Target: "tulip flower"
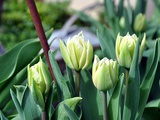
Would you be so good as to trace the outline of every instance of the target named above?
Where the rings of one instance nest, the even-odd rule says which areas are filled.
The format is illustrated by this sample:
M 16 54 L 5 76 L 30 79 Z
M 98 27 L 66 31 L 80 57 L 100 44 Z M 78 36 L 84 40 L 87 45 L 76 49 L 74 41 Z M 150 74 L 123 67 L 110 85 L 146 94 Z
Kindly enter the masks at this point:
M 134 23 L 134 29 L 136 32 L 140 32 L 144 30 L 146 27 L 146 18 L 144 14 L 140 13 L 136 16 Z
M 118 62 L 121 66 L 126 68 L 129 69 L 132 63 L 133 58 L 134 54 L 134 49 L 135 51 L 136 44 L 138 41 L 138 39 L 136 35 L 134 33 L 131 37 L 129 33 L 127 33 L 127 35 L 123 37 L 122 35 L 121 37 L 119 33 L 116 40 L 116 55 Z M 142 57 L 143 52 L 145 48 L 146 35 L 144 33 L 144 36 L 141 43 L 139 55 L 139 63 Z
M 118 65 L 116 61 L 110 60 L 107 58 L 106 57 L 101 60 L 99 60 L 99 58 L 95 55 L 93 64 L 92 73 L 92 77 L 93 83 L 97 89 L 101 91 L 105 91 L 110 89 L 114 87 L 116 84 L 118 80 Z
M 125 18 L 123 17 L 121 17 L 119 23 L 120 27 L 124 29 L 125 29 Z
M 43 110 L 45 107 L 44 96 L 48 94 L 52 80 L 51 76 L 50 75 L 49 71 L 46 66 L 43 62 L 41 58 L 40 61 L 36 64 L 35 65 L 30 67 L 30 65 L 28 65 L 28 82 L 31 93 L 32 94 L 35 101 L 41 108 Z
M 82 69 L 84 70 L 84 69 L 88 68 L 91 62 L 92 62 L 93 54 L 93 47 L 90 41 L 88 40 L 87 42 L 84 38 L 82 32 L 81 32 L 77 35 L 73 36 L 73 38 L 68 40 L 66 43 L 66 46 L 62 40 L 60 40 L 60 48 L 62 56 L 64 60 L 68 67 L 70 67 L 70 68 L 75 70 L 78 71 Z

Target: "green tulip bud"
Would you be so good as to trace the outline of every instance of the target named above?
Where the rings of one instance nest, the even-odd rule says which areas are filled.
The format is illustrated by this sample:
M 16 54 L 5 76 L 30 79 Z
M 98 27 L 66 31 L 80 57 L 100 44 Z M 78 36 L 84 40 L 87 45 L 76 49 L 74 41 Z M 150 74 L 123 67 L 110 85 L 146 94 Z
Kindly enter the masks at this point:
M 77 35 L 73 36 L 73 38 L 68 40 L 65 46 L 64 42 L 61 39 L 60 42 L 60 48 L 62 56 L 64 60 L 68 67 L 70 67 L 70 68 L 75 70 L 78 71 L 82 69 L 84 70 L 84 69 L 88 68 L 91 62 L 92 62 L 93 54 L 93 47 L 90 41 L 88 40 L 87 42 L 84 38 L 82 32 L 81 32 Z
M 36 64 L 35 65 L 30 67 L 30 65 L 28 65 L 28 82 L 31 93 L 32 94 L 35 101 L 41 108 L 43 111 L 45 106 L 44 101 L 44 95 L 46 95 L 49 91 L 52 80 L 51 76 L 49 72 L 49 71 L 46 66 L 43 62 L 41 58 L 40 61 Z
M 110 89 L 114 87 L 116 84 L 118 80 L 118 63 L 115 61 L 107 59 L 109 58 L 104 58 L 101 60 L 99 60 L 98 56 L 95 55 L 93 64 L 92 73 L 92 77 L 93 83 L 96 88 L 101 91 L 105 91 Z
M 136 32 L 140 32 L 144 30 L 146 27 L 146 21 L 147 23 L 146 18 L 146 16 L 144 14 L 140 13 L 136 16 L 134 23 L 134 29 Z
M 127 33 L 127 35 L 123 37 L 118 34 L 116 41 L 116 55 L 118 62 L 121 66 L 126 68 L 129 69 L 132 63 L 133 58 L 134 54 L 134 49 L 135 51 L 136 44 L 138 41 L 138 39 L 136 35 L 134 33 L 131 37 L 129 33 Z M 140 48 L 139 59 L 139 63 L 142 57 L 143 52 L 145 48 L 146 35 L 144 34 L 143 40 L 142 40 Z
M 119 23 L 120 27 L 124 29 L 125 27 L 125 18 L 123 17 L 121 17 Z

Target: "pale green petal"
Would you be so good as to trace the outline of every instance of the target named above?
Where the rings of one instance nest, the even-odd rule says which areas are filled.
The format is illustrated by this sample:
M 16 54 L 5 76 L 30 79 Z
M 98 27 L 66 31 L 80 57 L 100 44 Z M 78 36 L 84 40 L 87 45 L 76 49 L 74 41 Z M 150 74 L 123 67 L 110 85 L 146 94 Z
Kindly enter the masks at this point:
M 77 35 L 83 37 L 84 39 L 83 34 L 83 32 L 82 31 Z
M 88 68 L 92 61 L 93 57 L 93 47 L 90 41 L 88 39 L 87 44 L 87 49 L 86 60 L 85 64 L 82 69 L 84 69 Z
M 120 35 L 120 34 L 119 32 L 116 40 L 116 48 L 115 46 L 116 50 L 116 55 L 117 59 L 119 59 L 120 49 L 120 45 L 122 38 Z
M 32 83 L 32 74 L 30 66 L 30 63 L 27 67 L 28 77 L 28 83 L 30 87 Z
M 71 61 L 70 57 L 70 53 L 68 53 L 68 49 L 67 48 L 62 41 L 61 39 L 60 42 L 60 48 L 62 56 L 64 60 L 67 65 L 68 66 L 72 69 L 74 69 L 74 67 Z
M 86 56 L 87 52 L 87 47 L 85 43 L 86 42 L 81 43 L 83 44 L 83 51 L 81 51 L 82 53 L 80 57 L 79 55 L 80 59 L 79 64 L 79 68 L 82 69 L 85 64 L 87 55 Z
M 69 47 L 70 58 L 75 70 L 77 70 L 78 72 L 79 68 L 76 56 L 75 50 L 73 45 Z
M 127 51 L 123 54 L 125 54 L 124 58 L 125 57 L 124 65 L 125 64 L 124 66 L 127 68 L 130 68 L 132 61 L 133 56 L 131 56 L 127 46 L 126 46 L 124 50 Z
M 141 43 L 139 56 L 139 63 L 141 60 L 142 56 L 145 49 L 146 39 L 146 35 L 145 32 Z
M 94 78 L 95 73 L 97 70 L 98 64 L 100 60 L 99 59 L 97 55 L 95 55 L 94 58 L 94 60 L 92 68 L 92 78 Z
M 39 105 L 42 110 L 44 110 L 45 106 L 44 100 L 43 96 L 41 92 L 38 88 L 34 80 L 33 81 L 33 85 L 32 83 L 31 87 L 30 91 L 31 89 L 31 94 L 32 94 L 35 102 Z
M 106 64 L 105 63 L 100 66 L 98 68 L 93 79 L 93 82 L 97 89 L 103 91 L 104 91 L 111 88 L 112 84 L 112 82 L 110 78 L 109 72 Z
M 44 80 L 46 87 L 45 93 L 46 95 L 49 91 L 51 85 L 52 79 L 51 75 L 47 67 L 43 62 L 41 58 L 40 61 L 41 65 L 41 69 L 43 76 L 43 77 L 45 81 Z
M 78 41 L 74 42 L 74 46 L 73 44 L 74 48 L 77 61 L 78 65 L 82 56 L 82 53 L 85 48 L 85 46 L 84 46 L 79 42 L 81 41 L 76 40 Z M 82 68 L 80 66 L 79 64 L 79 68 Z

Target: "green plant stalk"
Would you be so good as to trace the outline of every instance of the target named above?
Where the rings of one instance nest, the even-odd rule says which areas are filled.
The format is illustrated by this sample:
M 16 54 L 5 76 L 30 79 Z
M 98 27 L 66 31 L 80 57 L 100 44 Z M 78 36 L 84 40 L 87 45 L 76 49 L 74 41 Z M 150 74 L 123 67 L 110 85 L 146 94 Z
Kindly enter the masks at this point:
M 128 81 L 129 74 L 129 70 L 127 68 L 126 71 L 126 76 L 125 85 L 126 85 L 125 92 L 125 97 L 124 95 L 125 99 L 124 97 L 124 103 L 126 103 L 127 92 L 128 88 L 128 83 L 129 79 Z
M 105 91 L 102 91 L 102 101 L 103 105 L 102 103 L 103 111 L 103 120 L 107 120 L 108 119 L 107 112 L 107 96 Z
M 76 80 L 75 81 L 75 96 L 79 97 L 77 96 L 79 96 L 80 86 L 80 72 L 79 71 L 75 71 Z
M 47 120 L 47 114 L 45 109 L 43 112 L 42 110 L 42 120 Z

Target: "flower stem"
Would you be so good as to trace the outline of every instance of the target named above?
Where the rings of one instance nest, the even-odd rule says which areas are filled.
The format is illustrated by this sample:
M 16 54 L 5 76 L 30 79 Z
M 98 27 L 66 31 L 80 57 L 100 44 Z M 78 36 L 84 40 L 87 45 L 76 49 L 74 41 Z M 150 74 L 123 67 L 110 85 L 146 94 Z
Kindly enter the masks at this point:
M 76 78 L 75 83 L 75 94 L 78 98 L 79 95 L 80 87 L 80 72 L 76 71 L 75 74 Z
M 126 96 L 127 98 L 128 85 L 128 80 L 129 70 L 126 69 L 126 75 L 125 86 L 126 84 L 125 94 L 124 103 L 126 103 L 126 98 L 127 100 Z
M 42 112 L 42 120 L 47 120 L 47 115 L 45 110 L 43 111 Z
M 46 57 L 46 60 L 48 64 L 50 72 L 52 76 L 52 78 L 54 81 L 55 83 L 56 81 L 51 65 L 48 54 L 49 49 L 49 45 L 48 45 L 46 36 L 45 35 L 43 27 L 41 22 L 40 17 L 38 13 L 38 11 L 35 4 L 34 0 L 26 0 L 27 4 L 31 14 L 35 28 L 37 32 L 38 36 L 40 40 L 41 45 L 43 49 L 45 57 Z
M 102 101 L 103 105 L 102 103 L 103 107 L 102 105 L 103 109 L 103 120 L 107 120 L 107 96 L 105 91 L 102 91 Z

